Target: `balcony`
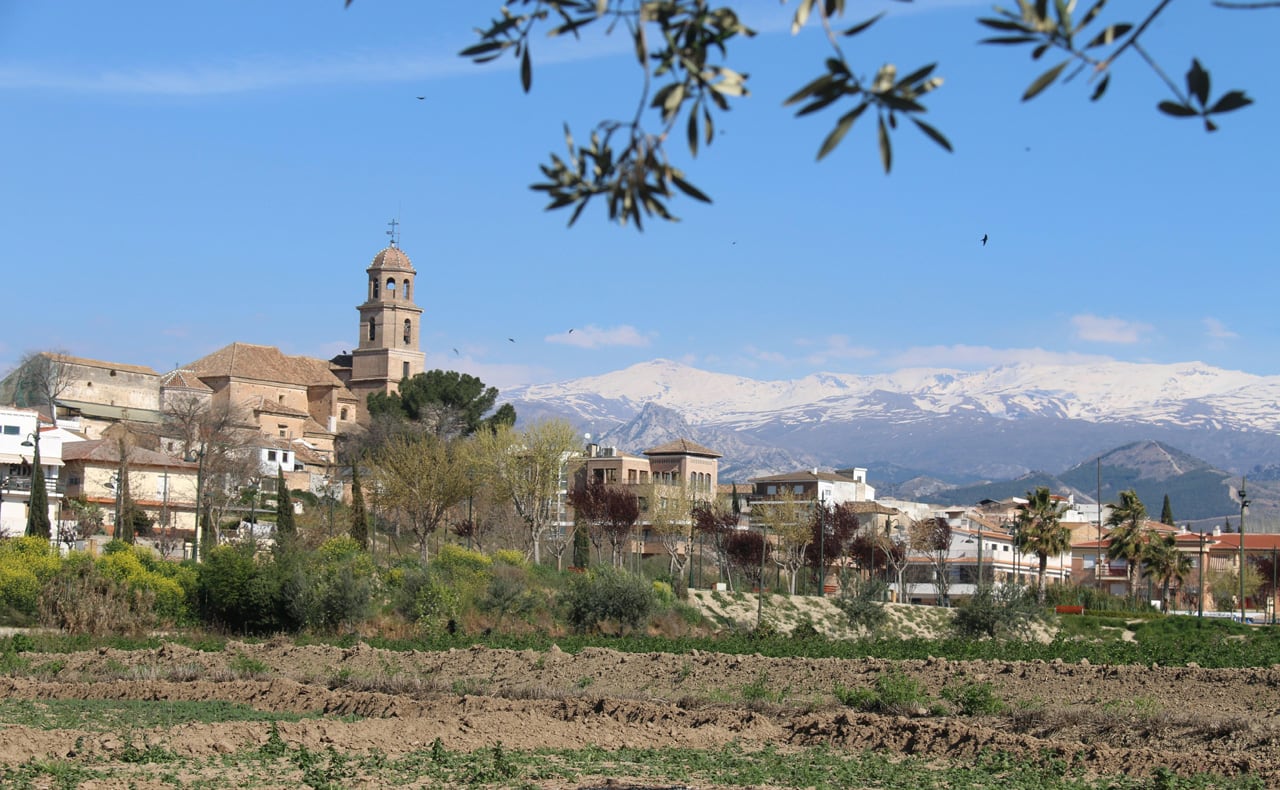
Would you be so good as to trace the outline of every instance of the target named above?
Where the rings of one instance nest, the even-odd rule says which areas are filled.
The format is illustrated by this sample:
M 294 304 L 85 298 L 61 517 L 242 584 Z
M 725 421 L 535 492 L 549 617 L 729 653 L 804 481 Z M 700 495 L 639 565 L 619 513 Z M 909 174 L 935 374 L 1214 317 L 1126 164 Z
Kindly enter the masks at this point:
M 0 491 L 7 493 L 19 492 L 29 495 L 31 491 L 33 479 L 31 476 L 13 476 L 0 477 Z M 55 478 L 45 478 L 46 493 L 51 496 L 64 494 L 64 486 Z

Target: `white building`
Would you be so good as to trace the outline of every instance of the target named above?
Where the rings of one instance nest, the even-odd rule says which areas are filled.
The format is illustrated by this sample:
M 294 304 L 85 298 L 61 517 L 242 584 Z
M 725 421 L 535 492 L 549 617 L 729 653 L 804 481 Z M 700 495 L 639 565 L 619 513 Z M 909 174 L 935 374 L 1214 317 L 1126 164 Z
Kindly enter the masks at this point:
M 25 534 L 32 485 L 37 475 L 43 476 L 48 497 L 49 518 L 51 525 L 56 525 L 61 510 L 62 490 L 59 484 L 59 471 L 62 466 L 62 441 L 66 432 L 47 424 L 42 424 L 37 411 L 30 409 L 0 408 L 0 536 L 13 537 Z M 38 442 L 40 457 L 40 469 L 32 468 Z

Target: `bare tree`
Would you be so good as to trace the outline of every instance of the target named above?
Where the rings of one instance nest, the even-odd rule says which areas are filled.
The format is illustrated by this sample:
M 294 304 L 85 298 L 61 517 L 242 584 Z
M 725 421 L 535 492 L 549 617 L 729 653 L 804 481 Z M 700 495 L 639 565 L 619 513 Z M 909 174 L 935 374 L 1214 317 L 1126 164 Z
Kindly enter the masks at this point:
M 511 501 L 517 515 L 525 524 L 529 553 L 535 565 L 541 562 L 541 546 L 544 536 L 558 514 L 562 475 L 577 444 L 577 433 L 567 421 L 553 420 L 534 424 L 520 432 L 502 424 L 492 431 L 481 431 L 476 434 L 486 478 L 495 489 Z
M 688 488 L 682 484 L 678 486 L 654 485 L 648 497 L 650 529 L 658 538 L 669 556 L 669 573 L 675 578 L 681 578 L 691 555 L 690 549 L 694 500 Z
M 812 508 L 810 504 L 796 499 L 794 493 L 788 490 L 774 498 L 757 502 L 753 505 L 751 518 L 754 525 L 758 525 L 776 538 L 776 546 L 771 553 L 774 563 L 788 572 L 788 593 L 795 596 L 797 579 L 800 571 L 806 564 L 806 554 L 813 536 L 812 523 Z
M 947 565 L 952 537 L 951 525 L 946 518 L 932 517 L 915 522 L 912 526 L 910 537 L 912 550 L 920 554 L 926 558 L 932 571 L 933 583 L 940 601 L 944 603 L 948 600 L 950 579 Z
M 63 351 L 42 351 L 25 353 L 19 362 L 12 400 L 16 406 L 28 408 L 37 408 L 50 420 L 56 420 L 57 411 L 56 402 L 72 384 L 72 368 L 64 361 L 70 356 Z
M 725 508 L 717 503 L 699 502 L 693 509 L 692 514 L 694 530 L 699 535 L 700 545 L 705 545 L 704 540 L 710 540 L 718 571 L 721 576 L 732 591 L 732 577 L 730 573 L 730 559 L 728 551 L 728 538 L 737 532 L 738 515 L 730 509 Z
M 425 563 L 428 558 L 429 538 L 442 524 L 450 511 L 467 497 L 468 485 L 458 440 L 443 439 L 431 433 L 415 438 L 401 437 L 393 440 L 372 459 L 374 473 L 383 493 L 383 501 L 408 528 L 417 541 L 420 559 Z

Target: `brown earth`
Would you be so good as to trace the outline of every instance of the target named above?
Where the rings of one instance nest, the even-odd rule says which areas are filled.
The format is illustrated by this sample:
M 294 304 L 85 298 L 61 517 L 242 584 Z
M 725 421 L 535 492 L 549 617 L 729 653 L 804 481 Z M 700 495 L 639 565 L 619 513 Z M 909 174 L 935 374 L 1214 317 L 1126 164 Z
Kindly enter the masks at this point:
M 875 659 L 783 659 L 710 653 L 632 654 L 594 648 L 572 655 L 555 648 L 546 653 L 473 648 L 437 652 L 394 652 L 368 647 L 301 646 L 282 638 L 264 643 L 231 642 L 222 653 L 203 653 L 172 643 L 144 651 L 97 650 L 57 656 L 60 666 L 45 675 L 0 678 L 0 692 L 6 699 L 163 700 L 231 701 L 267 711 L 330 714 L 279 724 L 279 736 L 289 745 L 349 754 L 384 753 L 390 758 L 429 748 L 437 737 L 451 751 L 470 751 L 501 743 L 505 749 L 652 747 L 715 749 L 734 742 L 747 751 L 773 745 L 783 750 L 825 745 L 854 754 L 869 750 L 945 762 L 970 760 L 982 750 L 1007 752 L 1033 759 L 1048 752 L 1092 775 L 1147 774 L 1160 765 L 1181 773 L 1254 774 L 1270 786 L 1280 785 L 1280 667 L 1226 670 L 1191 667 L 1097 666 L 1051 662 L 888 661 Z M 136 762 L 123 759 L 121 734 L 87 730 L 50 730 L 0 725 L 0 766 L 58 760 L 117 769 L 120 783 L 96 781 L 81 787 L 161 787 L 138 774 Z M 1009 709 L 995 716 L 963 716 L 937 711 L 887 715 L 858 712 L 837 703 L 833 688 L 870 688 L 881 674 L 894 669 L 916 680 L 936 701 L 945 685 L 987 682 Z M 145 731 L 137 745 L 160 747 L 190 761 L 184 783 L 214 773 L 235 787 L 234 769 L 210 768 L 214 759 L 267 744 L 271 726 L 263 722 L 187 723 Z M 601 786 L 603 777 L 572 783 L 542 783 L 541 787 Z M 639 787 L 625 776 L 610 778 L 617 787 Z M 297 779 L 282 773 L 278 786 L 298 786 Z

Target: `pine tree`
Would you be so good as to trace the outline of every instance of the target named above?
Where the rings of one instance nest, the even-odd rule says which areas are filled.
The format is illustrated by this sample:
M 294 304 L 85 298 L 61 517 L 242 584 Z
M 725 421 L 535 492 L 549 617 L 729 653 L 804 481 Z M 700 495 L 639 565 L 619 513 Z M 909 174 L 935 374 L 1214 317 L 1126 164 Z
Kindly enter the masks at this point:
M 1167 525 L 1174 526 L 1175 524 L 1174 518 L 1171 507 L 1169 495 L 1166 493 L 1164 496 L 1162 509 L 1160 519 L 1160 523 Z
M 25 535 L 41 537 L 47 540 L 50 538 L 51 527 L 48 511 L 48 499 L 44 471 L 41 463 L 38 432 L 39 428 L 37 423 L 34 446 L 32 486 Z
M 358 469 L 358 464 L 352 464 L 352 515 L 350 527 L 350 537 L 360 545 L 361 549 L 367 551 L 369 547 L 369 532 L 368 517 L 365 507 Z
M 279 469 L 277 480 L 277 499 L 276 528 L 278 539 L 290 538 L 296 535 L 296 529 L 293 506 L 290 493 L 284 478 L 282 469 Z

